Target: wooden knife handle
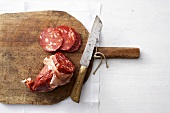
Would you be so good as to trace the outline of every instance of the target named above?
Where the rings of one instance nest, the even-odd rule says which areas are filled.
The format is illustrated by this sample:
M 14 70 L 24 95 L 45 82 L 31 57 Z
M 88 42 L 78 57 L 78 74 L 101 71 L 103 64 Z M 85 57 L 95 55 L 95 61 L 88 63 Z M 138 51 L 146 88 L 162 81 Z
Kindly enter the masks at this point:
M 99 47 L 97 48 L 98 52 L 100 52 L 104 54 L 106 58 L 130 58 L 128 59 L 133 58 L 139 58 L 140 56 L 140 49 L 139 48 L 127 47 Z
M 84 79 L 86 74 L 87 68 L 86 66 L 81 66 L 76 80 L 71 93 L 71 96 L 70 96 L 73 101 L 79 103 L 80 95 L 81 95 L 81 91 Z

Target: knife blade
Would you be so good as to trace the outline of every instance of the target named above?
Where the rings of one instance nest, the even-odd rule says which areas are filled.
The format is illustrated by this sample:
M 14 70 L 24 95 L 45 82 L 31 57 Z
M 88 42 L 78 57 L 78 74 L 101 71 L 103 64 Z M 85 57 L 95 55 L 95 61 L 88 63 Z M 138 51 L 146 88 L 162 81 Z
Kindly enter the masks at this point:
M 73 87 L 71 94 L 71 96 L 70 96 L 73 101 L 79 103 L 80 95 L 81 95 L 81 91 L 83 83 L 86 73 L 88 67 L 90 63 L 90 61 L 92 57 L 93 51 L 96 43 L 99 38 L 100 33 L 103 26 L 101 21 L 99 17 L 97 15 L 93 24 L 93 26 L 91 30 L 91 32 L 88 39 L 87 43 L 81 58 L 80 61 L 81 66 L 79 70 L 79 72 L 77 76 L 77 78 Z

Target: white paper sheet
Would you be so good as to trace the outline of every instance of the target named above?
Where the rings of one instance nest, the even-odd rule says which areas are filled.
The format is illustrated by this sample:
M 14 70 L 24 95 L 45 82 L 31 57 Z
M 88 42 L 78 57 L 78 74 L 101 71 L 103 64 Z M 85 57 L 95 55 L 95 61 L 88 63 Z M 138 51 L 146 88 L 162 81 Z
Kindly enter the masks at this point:
M 24 2 L 12 2 L 14 3 L 7 1 L 2 1 L 4 2 L 0 1 L 0 14 L 5 13 L 9 13 L 20 12 L 24 12 L 25 10 L 24 6 Z
M 14 113 L 12 112 L 21 113 L 69 113 L 98 113 L 99 101 L 98 97 L 99 95 L 99 73 L 97 72 L 95 76 L 91 74 L 88 80 L 83 87 L 81 97 L 80 103 L 78 104 L 73 102 L 70 98 L 70 97 L 61 102 L 57 104 L 51 105 L 14 105 L 0 104 L 0 113 Z M 53 1 L 49 2 L 42 1 L 36 2 L 32 2 L 28 1 L 26 2 L 0 2 L 0 13 L 22 12 L 38 11 L 49 10 L 56 10 L 65 11 L 69 13 L 75 17 L 82 22 L 85 27 L 86 27 L 88 31 L 90 31 L 95 17 L 97 15 L 101 16 L 100 15 L 100 9 L 101 5 L 100 3 L 88 2 L 66 2 L 62 1 L 58 2 Z M 98 66 L 97 65 L 95 61 L 94 63 L 94 67 Z

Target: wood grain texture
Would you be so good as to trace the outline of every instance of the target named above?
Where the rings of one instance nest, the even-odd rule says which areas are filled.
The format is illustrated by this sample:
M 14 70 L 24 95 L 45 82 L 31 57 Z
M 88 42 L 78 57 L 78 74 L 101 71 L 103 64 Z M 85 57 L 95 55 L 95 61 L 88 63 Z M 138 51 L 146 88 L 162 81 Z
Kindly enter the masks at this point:
M 98 47 L 97 50 L 105 55 L 106 58 L 139 58 L 140 56 L 140 49 L 139 48 L 125 47 Z
M 57 11 L 44 11 L 40 12 L 36 12 L 5 14 L 0 15 L 0 67 L 1 65 L 0 72 L 0 101 L 5 103 L 14 104 L 52 104 L 57 103 L 63 100 L 69 96 L 75 80 L 77 74 L 80 66 L 79 61 L 85 46 L 89 33 L 81 23 L 77 19 L 65 12 Z M 40 45 L 38 41 L 39 34 L 44 28 L 61 26 L 59 25 L 66 25 L 71 27 L 81 34 L 82 44 L 80 48 L 77 52 L 71 53 L 61 52 L 64 54 L 75 64 L 76 71 L 75 71 L 73 76 L 68 84 L 59 87 L 52 91 L 44 93 L 40 93 L 32 92 L 21 82 L 24 78 L 30 77 L 34 79 L 43 67 L 43 59 L 48 56 L 56 53 L 50 53 L 43 50 Z M 91 64 L 87 71 L 87 74 L 85 79 L 86 81 L 91 71 L 92 65 L 92 61 Z
M 79 103 L 81 92 L 83 84 L 84 79 L 87 71 L 87 67 L 85 66 L 81 66 L 79 72 L 77 76 L 77 78 L 74 85 L 70 96 L 73 101 L 77 103 Z

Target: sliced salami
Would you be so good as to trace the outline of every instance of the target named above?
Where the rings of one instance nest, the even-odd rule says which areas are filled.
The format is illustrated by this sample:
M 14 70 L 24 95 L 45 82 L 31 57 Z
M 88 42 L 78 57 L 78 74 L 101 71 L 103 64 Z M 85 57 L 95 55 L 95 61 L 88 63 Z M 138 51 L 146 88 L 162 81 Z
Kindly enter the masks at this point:
M 40 44 L 44 50 L 51 52 L 55 51 L 61 47 L 63 42 L 63 37 L 61 35 L 60 31 L 56 30 L 53 28 L 47 28 L 46 30 L 45 28 L 43 32 L 41 32 L 39 39 Z
M 57 52 L 55 55 L 51 55 L 49 58 L 45 58 L 44 61 L 45 66 L 43 68 L 37 76 L 35 80 L 31 80 L 31 78 L 29 78 L 25 80 L 24 81 L 29 89 L 32 91 L 41 92 L 45 92 L 50 91 L 54 89 L 59 86 L 63 85 L 69 82 L 71 77 L 73 76 L 73 71 L 74 73 L 75 68 L 72 62 L 66 57 L 61 53 Z
M 55 55 L 55 59 L 54 57 L 53 59 L 55 62 L 56 63 L 58 62 L 59 64 L 58 67 L 58 71 L 62 73 L 69 74 L 73 72 L 75 68 L 73 63 L 71 62 L 70 61 L 70 60 L 61 53 L 59 52 L 58 51 Z M 55 60 L 56 60 L 58 61 L 56 62 Z M 58 64 L 56 64 L 54 64 L 56 65 Z
M 60 50 L 62 50 L 66 51 L 70 49 L 75 43 L 76 39 L 76 31 L 74 29 L 67 26 L 60 26 L 56 28 L 55 29 L 60 31 L 64 40 L 63 39 L 63 43 L 61 47 L 60 46 Z
M 75 44 L 67 51 L 70 52 L 74 52 L 78 50 L 81 44 L 81 38 L 80 34 L 77 33 L 76 35 L 76 39 Z

